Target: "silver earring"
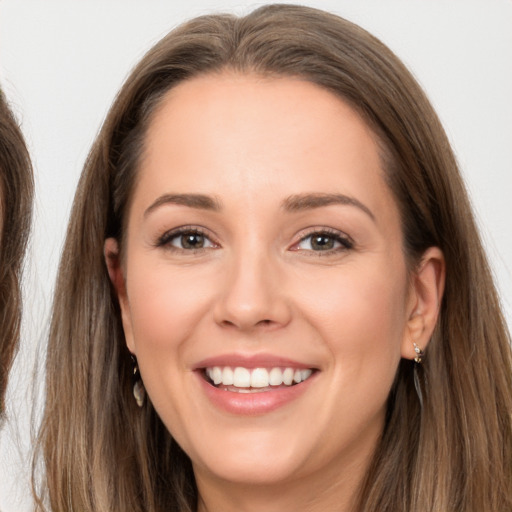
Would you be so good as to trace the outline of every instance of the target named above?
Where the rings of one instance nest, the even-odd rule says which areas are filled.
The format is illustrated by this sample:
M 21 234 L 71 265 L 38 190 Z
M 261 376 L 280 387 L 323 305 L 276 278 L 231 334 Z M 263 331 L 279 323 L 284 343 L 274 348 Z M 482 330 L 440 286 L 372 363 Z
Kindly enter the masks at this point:
M 146 393 L 140 374 L 136 359 L 132 355 L 133 367 L 133 395 L 137 404 L 140 408 L 144 405 Z
M 413 342 L 414 349 L 416 356 L 414 357 L 413 376 L 414 384 L 421 408 L 423 407 L 423 396 L 420 382 L 418 372 L 424 356 L 424 352 L 417 344 Z

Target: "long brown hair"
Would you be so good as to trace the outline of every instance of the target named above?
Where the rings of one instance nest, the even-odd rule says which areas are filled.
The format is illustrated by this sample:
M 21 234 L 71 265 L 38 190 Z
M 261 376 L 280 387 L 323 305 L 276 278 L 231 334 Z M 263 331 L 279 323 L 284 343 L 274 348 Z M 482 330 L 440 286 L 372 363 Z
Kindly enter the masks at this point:
M 22 134 L 1 90 L 0 91 L 0 417 L 4 410 L 4 397 L 9 373 L 18 344 L 20 332 L 21 310 L 21 277 L 24 255 L 31 221 L 33 186 L 32 168 L 29 156 Z
M 335 93 L 359 112 L 381 142 L 383 167 L 401 213 L 406 255 L 411 271 L 427 247 L 440 246 L 446 261 L 446 288 L 439 321 L 429 347 L 420 378 L 424 396 L 422 407 L 416 397 L 410 360 L 401 362 L 389 400 L 386 426 L 360 494 L 359 512 L 437 511 L 480 512 L 484 510 L 512 510 L 512 366 L 509 336 L 456 161 L 440 122 L 418 84 L 394 54 L 378 40 L 360 28 L 336 16 L 307 7 L 277 5 L 263 7 L 246 16 L 215 15 L 197 18 L 172 31 L 148 52 L 123 85 L 89 154 L 76 194 L 57 283 L 48 351 L 46 405 L 39 443 L 46 467 L 46 491 L 38 502 L 42 510 L 45 497 L 54 511 L 195 511 L 197 495 L 190 460 L 176 444 L 148 401 L 141 412 L 132 398 L 132 365 L 125 345 L 117 300 L 110 284 L 103 254 L 104 239 L 115 236 L 122 246 L 124 226 L 148 124 L 163 95 L 176 84 L 200 74 L 215 73 L 227 69 L 264 75 L 300 77 Z

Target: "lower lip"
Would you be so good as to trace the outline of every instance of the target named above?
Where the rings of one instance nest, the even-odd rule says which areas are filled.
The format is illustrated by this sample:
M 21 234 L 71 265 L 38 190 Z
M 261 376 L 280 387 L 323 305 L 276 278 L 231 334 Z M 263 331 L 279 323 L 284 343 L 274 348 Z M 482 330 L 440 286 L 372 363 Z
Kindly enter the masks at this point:
M 310 386 L 317 374 L 317 371 L 305 381 L 292 386 L 278 388 L 266 391 L 247 393 L 239 393 L 217 388 L 205 380 L 201 372 L 196 372 L 200 383 L 201 387 L 208 398 L 215 406 L 227 412 L 238 415 L 261 415 L 271 412 L 280 408 L 300 397 Z

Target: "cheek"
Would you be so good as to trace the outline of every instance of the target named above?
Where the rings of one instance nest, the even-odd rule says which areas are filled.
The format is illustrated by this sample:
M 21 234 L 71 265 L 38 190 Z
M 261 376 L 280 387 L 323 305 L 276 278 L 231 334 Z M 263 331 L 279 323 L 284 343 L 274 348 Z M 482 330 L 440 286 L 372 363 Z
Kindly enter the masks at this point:
M 348 265 L 336 272 L 330 272 L 304 280 L 302 292 L 297 292 L 297 297 L 301 297 L 299 308 L 306 316 L 309 324 L 314 325 L 323 341 L 327 343 L 335 363 L 341 365 L 348 371 L 349 366 L 354 373 L 363 371 L 363 367 L 381 368 L 385 370 L 396 366 L 400 357 L 400 350 L 405 324 L 406 308 L 406 279 L 405 268 L 400 267 L 395 269 L 370 261 L 367 265 L 358 264 Z
M 132 326 L 136 348 L 144 350 L 146 346 L 151 346 L 152 350 L 168 349 L 180 340 L 186 339 L 195 326 L 198 319 L 205 315 L 209 308 L 210 292 L 213 284 L 198 273 L 191 272 L 187 269 L 170 272 L 167 264 L 154 263 L 150 271 L 139 271 L 148 267 L 139 265 L 133 264 L 134 271 L 129 275 L 128 291 Z
M 330 456 L 331 451 L 344 450 L 351 453 L 364 449 L 364 440 L 377 438 L 384 422 L 387 399 L 393 383 L 400 358 L 400 348 L 405 322 L 406 276 L 404 267 L 391 269 L 369 257 L 367 263 L 362 261 L 327 271 L 303 272 L 301 281 L 294 280 L 296 305 L 302 316 L 301 324 L 307 333 L 306 339 L 313 339 L 328 351 L 324 372 L 329 391 L 323 394 L 316 412 L 317 423 L 311 426 L 313 436 L 330 442 L 316 445 L 317 460 L 321 461 Z M 321 432 L 315 432 L 316 424 L 326 429 Z
M 134 257 L 132 271 L 128 273 L 128 290 L 130 317 L 130 328 L 132 333 L 134 347 L 144 384 L 154 406 L 160 412 L 167 411 L 165 415 L 172 418 L 180 424 L 179 416 L 174 413 L 183 406 L 182 401 L 187 393 L 183 393 L 183 372 L 189 373 L 185 365 L 183 354 L 195 343 L 194 333 L 199 323 L 207 316 L 210 309 L 210 287 L 203 277 L 186 269 L 180 271 L 175 269 L 171 272 L 167 264 L 156 262 L 149 263 L 149 271 L 147 259 L 143 265 L 137 265 Z M 181 428 L 173 424 L 175 428 Z
M 189 268 L 171 270 L 169 265 L 164 262 L 143 260 L 139 262 L 133 256 L 128 273 L 127 290 L 130 315 L 130 327 L 138 363 L 145 387 L 155 409 L 165 417 L 168 428 L 177 433 L 185 431 L 182 417 L 178 412 L 188 407 L 187 402 L 191 392 L 187 389 L 189 369 L 185 367 L 185 359 L 183 355 L 197 341 L 194 336 L 199 324 L 207 318 L 211 302 L 211 292 L 215 285 L 197 270 L 193 271 Z

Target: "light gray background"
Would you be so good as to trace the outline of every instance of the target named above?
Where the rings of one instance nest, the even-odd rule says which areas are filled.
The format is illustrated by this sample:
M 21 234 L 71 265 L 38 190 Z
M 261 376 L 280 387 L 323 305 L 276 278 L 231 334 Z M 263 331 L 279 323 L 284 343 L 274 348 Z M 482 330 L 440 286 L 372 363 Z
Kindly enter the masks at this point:
M 27 458 L 30 451 L 30 416 L 34 399 L 41 395 L 44 341 L 53 284 L 73 193 L 87 152 L 113 98 L 128 72 L 150 46 L 169 30 L 185 19 L 213 11 L 229 11 L 242 14 L 264 3 L 239 0 L 151 1 L 79 1 L 1 0 L 0 5 L 0 80 L 21 122 L 34 162 L 37 190 L 34 227 L 25 287 L 25 312 L 23 344 L 15 365 L 8 396 L 11 421 L 4 427 L 0 440 L 0 510 L 7 512 L 30 510 L 29 469 Z M 429 0 L 376 0 L 372 1 L 312 0 L 303 3 L 335 12 L 361 25 L 379 37 L 403 59 L 426 90 L 440 116 L 455 150 L 469 189 L 500 290 L 508 321 L 512 325 L 512 3 L 508 0 L 449 0 L 433 2 Z M 32 373 L 36 367 L 34 394 Z

